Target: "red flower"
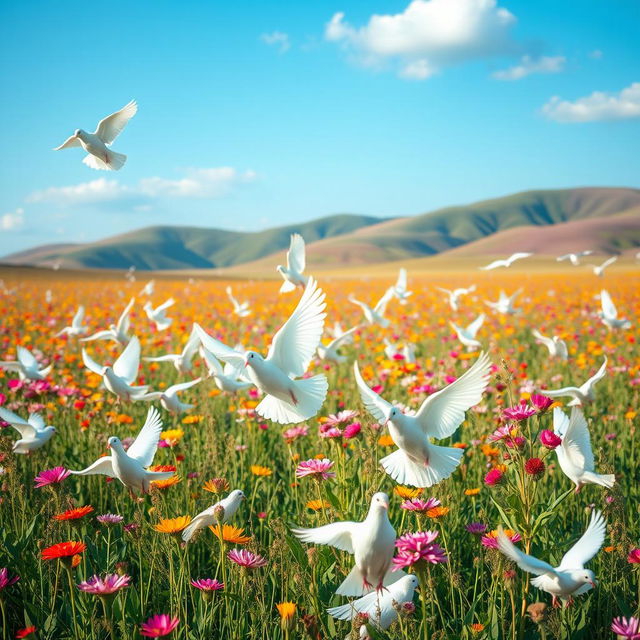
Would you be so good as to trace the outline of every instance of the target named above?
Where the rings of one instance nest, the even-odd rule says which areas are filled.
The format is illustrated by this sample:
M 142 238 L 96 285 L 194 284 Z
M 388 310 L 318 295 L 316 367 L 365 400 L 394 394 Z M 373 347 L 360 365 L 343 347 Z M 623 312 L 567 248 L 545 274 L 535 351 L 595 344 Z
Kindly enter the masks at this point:
M 86 546 L 83 542 L 69 541 L 68 542 L 58 543 L 42 550 L 41 555 L 43 560 L 50 560 L 60 558 L 69 558 L 86 550 Z
M 628 555 L 627 557 L 627 561 L 632 564 L 640 564 L 640 548 L 636 548 L 632 550 L 631 550 Z
M 93 507 L 89 505 L 80 507 L 68 510 L 60 514 L 53 515 L 53 519 L 59 521 L 76 520 L 81 518 L 85 516 L 94 511 Z
M 34 626 L 31 626 L 26 628 L 18 630 L 16 633 L 16 639 L 20 639 L 25 638 L 36 631 L 38 629 Z
M 545 468 L 545 464 L 541 459 L 537 458 L 531 458 L 525 462 L 525 472 L 528 474 L 539 478 L 544 474 Z

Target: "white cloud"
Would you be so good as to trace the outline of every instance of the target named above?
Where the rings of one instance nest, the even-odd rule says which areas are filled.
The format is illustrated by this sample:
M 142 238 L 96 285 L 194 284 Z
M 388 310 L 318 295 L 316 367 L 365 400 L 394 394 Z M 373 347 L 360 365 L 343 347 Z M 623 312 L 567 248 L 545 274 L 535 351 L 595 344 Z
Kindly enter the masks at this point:
M 640 82 L 636 82 L 616 93 L 610 93 L 595 91 L 591 95 L 580 98 L 573 102 L 563 100 L 557 96 L 552 97 L 542 108 L 542 113 L 548 118 L 563 123 L 570 123 L 620 120 L 636 118 L 640 118 Z
M 496 79 L 510 81 L 517 80 L 533 74 L 543 74 L 558 73 L 562 71 L 566 62 L 566 58 L 561 56 L 551 57 L 540 57 L 536 58 L 526 55 L 521 58 L 521 60 L 519 64 L 503 70 L 496 71 L 491 75 Z
M 221 168 L 198 169 L 191 169 L 187 171 L 187 176 L 181 179 L 174 180 L 157 177 L 141 179 L 139 187 L 140 192 L 152 197 L 195 198 L 213 198 L 225 195 L 236 185 L 245 182 L 249 182 L 255 179 L 256 175 L 253 171 L 246 171 L 242 173 L 231 167 L 219 167 Z
M 290 42 L 289 35 L 286 33 L 278 31 L 273 31 L 275 32 L 261 34 L 260 38 L 266 45 L 278 47 L 279 53 L 284 53 L 289 50 L 291 45 Z
M 27 197 L 27 202 L 37 203 L 42 202 L 51 202 L 63 205 L 76 205 L 91 204 L 119 200 L 124 196 L 130 194 L 130 189 L 119 184 L 117 180 L 108 180 L 104 177 L 92 181 L 71 186 L 51 187 L 44 190 L 34 192 Z
M 593 59 L 602 59 L 603 55 L 602 51 L 598 49 L 597 49 L 595 50 L 594 50 L 589 53 L 589 57 Z
M 24 225 L 24 210 L 21 208 L 17 208 L 15 211 L 6 213 L 0 216 L 0 229 L 7 231 L 12 231 L 18 229 Z
M 346 21 L 344 13 L 340 12 L 335 14 L 325 28 L 325 38 L 329 41 L 339 43 L 354 55 L 358 63 L 374 67 L 389 62 L 399 67 L 399 74 L 404 78 L 424 79 L 436 72 L 439 68 L 473 59 L 508 53 L 515 48 L 509 37 L 509 30 L 516 20 L 515 16 L 505 9 L 497 6 L 497 0 L 413 0 L 402 13 L 385 15 L 372 15 L 364 26 L 354 27 Z

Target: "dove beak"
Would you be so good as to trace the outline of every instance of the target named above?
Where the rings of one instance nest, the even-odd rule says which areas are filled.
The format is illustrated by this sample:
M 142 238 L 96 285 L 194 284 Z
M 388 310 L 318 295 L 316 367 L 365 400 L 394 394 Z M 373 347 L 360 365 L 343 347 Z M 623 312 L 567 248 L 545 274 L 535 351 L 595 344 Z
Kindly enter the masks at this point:
M 380 504 L 382 504 L 382 507 L 388 510 L 389 508 L 389 503 L 385 501 L 384 501 Z
M 589 581 L 589 584 L 594 588 L 598 587 L 597 586 L 596 582 L 594 581 Z

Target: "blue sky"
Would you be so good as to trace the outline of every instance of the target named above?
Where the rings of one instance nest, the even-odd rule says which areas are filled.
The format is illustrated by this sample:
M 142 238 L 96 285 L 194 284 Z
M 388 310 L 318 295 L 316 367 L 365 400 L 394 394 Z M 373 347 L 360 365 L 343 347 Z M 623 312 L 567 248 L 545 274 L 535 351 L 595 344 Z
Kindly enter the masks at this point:
M 640 186 L 640 43 L 637 34 L 640 6 L 637 1 L 460 0 L 276 2 L 266 0 L 237 2 L 142 0 L 104 3 L 0 0 L 0 65 L 5 99 L 0 102 L 0 122 L 4 151 L 0 157 L 0 255 L 43 243 L 88 241 L 154 224 L 185 224 L 251 230 L 347 211 L 384 216 L 408 215 L 527 189 L 593 185 Z M 82 149 L 52 151 L 79 127 L 92 131 L 98 120 L 134 99 L 140 110 L 112 147 L 129 158 L 120 172 L 97 172 L 84 166 Z

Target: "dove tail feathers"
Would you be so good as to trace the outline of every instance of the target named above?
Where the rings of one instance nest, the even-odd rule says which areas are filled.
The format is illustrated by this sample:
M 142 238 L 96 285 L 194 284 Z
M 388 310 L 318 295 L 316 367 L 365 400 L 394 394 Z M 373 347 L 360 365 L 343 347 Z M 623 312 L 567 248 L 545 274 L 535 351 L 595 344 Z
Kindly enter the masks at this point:
M 594 484 L 596 484 L 608 488 L 612 488 L 615 483 L 615 474 L 610 474 L 604 475 L 586 471 L 583 474 L 582 479 Z
M 399 449 L 380 461 L 383 468 L 397 483 L 423 488 L 430 487 L 449 477 L 458 466 L 464 451 L 461 449 L 431 445 L 429 449 L 429 460 L 428 464 L 417 463 L 410 459 L 405 452 Z
M 317 414 L 321 407 L 327 394 L 328 384 L 326 377 L 322 374 L 313 377 L 292 381 L 294 387 L 297 404 L 286 402 L 268 394 L 255 409 L 258 414 L 265 418 L 281 424 L 298 423 L 311 418 Z
M 87 155 L 82 161 L 84 164 L 93 169 L 98 170 L 116 171 L 122 168 L 127 160 L 127 155 L 108 150 L 107 155 L 108 162 L 106 162 L 102 159 L 91 154 Z
M 279 292 L 281 293 L 285 293 L 293 291 L 296 289 L 296 286 L 292 283 L 287 280 L 285 280 L 282 284 L 280 289 Z
M 370 590 L 364 588 L 363 581 L 363 575 L 357 566 L 354 566 L 343 582 L 336 591 L 336 594 L 346 596 L 355 596 L 360 597 L 370 592 Z
M 183 530 L 182 536 L 182 540 L 185 542 L 189 542 L 193 536 L 203 525 L 200 519 L 196 518 Z

